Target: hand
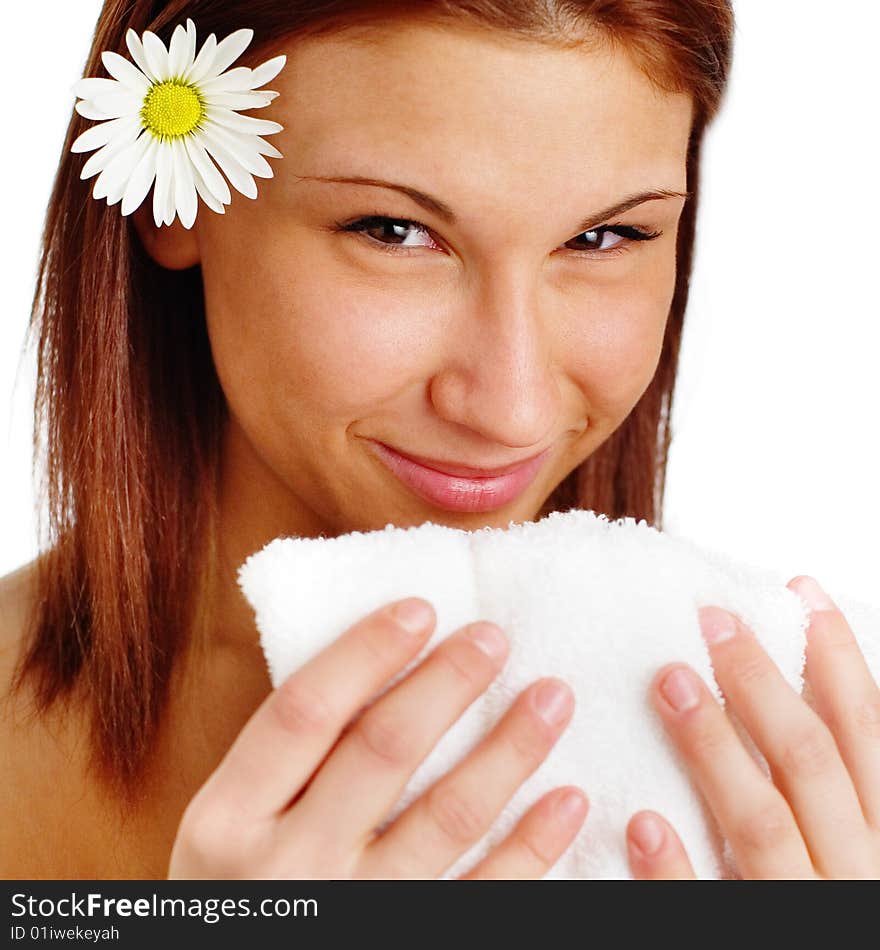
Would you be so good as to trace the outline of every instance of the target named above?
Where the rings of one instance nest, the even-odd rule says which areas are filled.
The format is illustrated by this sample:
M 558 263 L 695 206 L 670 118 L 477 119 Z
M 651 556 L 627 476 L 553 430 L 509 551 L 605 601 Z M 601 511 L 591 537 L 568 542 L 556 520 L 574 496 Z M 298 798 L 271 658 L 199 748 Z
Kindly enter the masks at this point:
M 741 875 L 749 879 L 880 879 L 880 694 L 846 619 L 812 579 L 801 575 L 786 584 L 813 609 L 807 636 L 805 675 L 816 703 L 816 713 L 789 685 L 748 628 L 735 617 L 715 607 L 702 608 L 699 615 L 719 687 L 771 768 L 771 783 L 740 740 L 726 714 L 700 678 L 681 663 L 661 669 L 651 688 L 655 705 L 732 848 Z M 696 877 L 681 842 L 671 825 L 654 812 L 640 812 L 631 819 L 627 829 L 630 864 L 637 879 L 692 879 Z
M 215 771 L 186 807 L 172 851 L 168 878 L 379 878 L 437 878 L 483 836 L 514 792 L 542 762 L 570 720 L 575 699 L 561 680 L 541 679 L 522 692 L 492 731 L 455 767 L 399 815 L 381 834 L 376 832 L 412 774 L 448 728 L 496 677 L 507 655 L 507 640 L 495 624 L 473 623 L 446 638 L 424 660 L 350 723 L 355 714 L 424 647 L 437 620 L 429 603 L 415 597 L 399 603 L 423 605 L 420 617 L 395 613 L 395 604 L 370 614 L 280 684 L 252 715 Z M 558 787 L 542 797 L 496 847 L 463 878 L 540 878 L 561 855 L 583 824 L 588 802 L 578 787 Z

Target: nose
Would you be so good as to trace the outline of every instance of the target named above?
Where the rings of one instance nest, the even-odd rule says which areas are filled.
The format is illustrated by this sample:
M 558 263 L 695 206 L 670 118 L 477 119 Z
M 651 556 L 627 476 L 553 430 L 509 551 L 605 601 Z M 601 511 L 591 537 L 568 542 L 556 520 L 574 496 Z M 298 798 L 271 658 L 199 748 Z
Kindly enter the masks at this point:
M 555 355 L 561 342 L 553 339 L 552 315 L 541 306 L 538 282 L 510 262 L 497 262 L 492 274 L 474 285 L 474 290 L 452 324 L 454 339 L 449 341 L 443 366 L 431 379 L 430 396 L 434 408 L 444 419 L 469 428 L 490 442 L 520 448 L 542 446 L 550 439 L 560 408 L 560 394 Z

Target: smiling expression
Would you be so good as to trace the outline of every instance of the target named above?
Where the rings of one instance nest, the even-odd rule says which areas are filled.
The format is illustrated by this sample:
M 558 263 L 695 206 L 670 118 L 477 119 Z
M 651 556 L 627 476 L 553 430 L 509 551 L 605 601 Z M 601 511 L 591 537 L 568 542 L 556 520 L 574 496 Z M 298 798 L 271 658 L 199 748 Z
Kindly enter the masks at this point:
M 674 288 L 676 235 L 686 191 L 686 152 L 692 116 L 690 97 L 659 91 L 624 53 L 597 45 L 566 50 L 493 32 L 410 23 L 373 30 L 368 44 L 346 34 L 290 43 L 287 65 L 273 85 L 282 96 L 260 113 L 285 125 L 272 141 L 284 154 L 255 202 L 236 195 L 225 217 L 201 211 L 194 233 L 203 272 L 208 328 L 214 360 L 230 410 L 224 468 L 227 491 L 266 512 L 265 534 L 318 535 L 432 521 L 470 529 L 532 518 L 553 489 L 622 423 L 654 377 Z M 447 511 L 411 489 L 376 456 L 371 439 L 410 454 L 481 468 L 501 466 L 550 449 L 538 472 L 518 496 L 491 511 Z

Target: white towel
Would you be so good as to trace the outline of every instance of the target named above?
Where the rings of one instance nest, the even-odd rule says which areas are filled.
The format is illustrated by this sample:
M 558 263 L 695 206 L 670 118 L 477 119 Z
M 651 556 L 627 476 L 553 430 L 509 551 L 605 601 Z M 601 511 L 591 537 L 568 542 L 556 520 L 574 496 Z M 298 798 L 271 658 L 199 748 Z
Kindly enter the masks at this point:
M 483 618 L 499 624 L 511 642 L 507 662 L 492 684 L 447 731 L 415 772 L 382 828 L 460 760 L 483 737 L 526 685 L 543 676 L 560 676 L 574 689 L 576 703 L 572 720 L 538 770 L 523 783 L 483 838 L 447 870 L 443 878 L 457 877 L 484 856 L 543 793 L 563 784 L 579 784 L 590 799 L 589 815 L 575 840 L 544 879 L 633 879 L 626 853 L 625 826 L 634 812 L 652 808 L 666 817 L 678 831 L 699 879 L 727 878 L 737 874 L 729 848 L 649 700 L 649 683 L 659 667 L 674 660 L 690 663 L 723 703 L 699 629 L 697 607 L 713 604 L 737 613 L 753 631 L 792 687 L 801 692 L 808 609 L 785 585 L 788 578 L 738 562 L 630 518 L 613 521 L 592 512 L 574 509 L 539 520 L 470 532 L 433 524 L 346 534 L 333 539 L 279 538 L 248 558 L 239 570 L 239 585 L 252 606 L 274 686 L 362 617 L 384 604 L 413 595 L 429 600 L 437 613 L 436 629 L 426 647 L 386 688 L 398 681 L 439 641 L 469 622 Z M 880 610 L 830 593 L 849 620 L 875 678 L 880 679 Z M 767 775 L 767 764 L 731 712 L 736 727 Z

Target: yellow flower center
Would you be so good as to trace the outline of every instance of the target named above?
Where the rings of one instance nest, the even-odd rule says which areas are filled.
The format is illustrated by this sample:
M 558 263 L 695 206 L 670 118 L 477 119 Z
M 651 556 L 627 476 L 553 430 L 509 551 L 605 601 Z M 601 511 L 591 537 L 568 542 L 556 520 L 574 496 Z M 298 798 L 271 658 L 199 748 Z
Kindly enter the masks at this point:
M 145 128 L 157 138 L 177 138 L 191 133 L 199 124 L 204 114 L 203 102 L 195 87 L 184 83 L 177 79 L 173 79 L 153 84 L 146 95 L 140 114 Z

